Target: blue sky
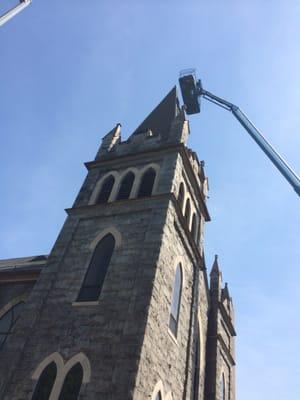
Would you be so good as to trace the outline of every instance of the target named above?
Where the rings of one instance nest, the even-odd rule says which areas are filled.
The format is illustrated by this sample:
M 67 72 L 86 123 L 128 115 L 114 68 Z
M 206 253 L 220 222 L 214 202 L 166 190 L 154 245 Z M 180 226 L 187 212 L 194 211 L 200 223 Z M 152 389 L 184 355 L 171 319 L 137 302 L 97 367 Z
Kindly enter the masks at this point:
M 1 83 L 0 106 L 0 171 L 1 193 L 0 257 L 4 258 L 49 253 L 65 218 L 64 208 L 70 207 L 86 174 L 83 162 L 93 159 L 102 136 L 117 122 L 121 122 L 123 136 L 127 137 L 176 82 L 181 68 L 195 67 L 206 89 L 239 105 L 294 168 L 300 173 L 300 90 L 300 3 L 296 1 L 155 1 L 122 1 L 36 0 L 25 11 L 0 29 L 0 71 Z M 237 330 L 237 395 L 242 400 L 293 399 L 298 395 L 300 317 L 299 306 L 300 256 L 299 235 L 300 217 L 298 196 L 229 113 L 210 104 L 203 103 L 201 114 L 190 118 L 191 132 L 189 144 L 205 162 L 210 184 L 210 198 L 207 203 L 213 220 L 206 227 L 206 258 L 208 266 L 212 264 L 214 254 L 218 254 L 224 278 L 229 284 L 235 303 Z M 12 0 L 3 0 L 1 7 L 13 4 Z

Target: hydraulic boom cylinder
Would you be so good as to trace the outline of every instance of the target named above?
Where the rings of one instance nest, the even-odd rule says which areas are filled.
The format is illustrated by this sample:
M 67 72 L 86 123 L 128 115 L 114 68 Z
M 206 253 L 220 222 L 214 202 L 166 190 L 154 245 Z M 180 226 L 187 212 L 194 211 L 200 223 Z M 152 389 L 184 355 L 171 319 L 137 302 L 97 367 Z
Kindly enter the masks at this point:
M 200 84 L 201 88 L 199 92 L 199 96 L 203 96 L 206 100 L 210 101 L 219 106 L 226 109 L 231 112 L 253 139 L 259 146 L 270 160 L 292 186 L 298 195 L 300 196 L 300 179 L 298 176 L 287 163 L 261 133 L 249 119 L 240 109 L 239 107 L 203 89 Z
M 297 175 L 286 162 L 273 147 L 264 137 L 259 131 L 239 108 L 233 108 L 231 111 L 236 118 L 246 130 L 268 157 L 281 173 L 293 187 L 297 194 L 300 196 L 300 180 Z
M 203 89 L 201 81 L 196 79 L 195 70 L 187 70 L 182 73 L 179 79 L 183 99 L 186 109 L 187 114 L 194 114 L 200 112 L 200 100 L 201 96 L 205 99 L 231 112 L 258 145 L 281 173 L 292 186 L 298 195 L 300 196 L 300 178 L 280 155 L 264 137 L 260 132 L 242 111 L 235 105 Z

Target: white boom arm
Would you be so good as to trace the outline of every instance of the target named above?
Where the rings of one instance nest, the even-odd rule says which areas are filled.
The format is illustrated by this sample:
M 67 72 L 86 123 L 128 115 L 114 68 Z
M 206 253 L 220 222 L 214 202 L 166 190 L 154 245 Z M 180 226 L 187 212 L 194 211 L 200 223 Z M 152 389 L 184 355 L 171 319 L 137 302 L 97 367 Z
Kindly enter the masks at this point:
M 3 25 L 11 19 L 29 5 L 31 4 L 32 0 L 19 0 L 19 4 L 14 7 L 6 12 L 6 13 L 0 16 L 0 26 Z
M 243 112 L 235 105 L 203 89 L 200 84 L 199 96 L 201 96 L 207 100 L 212 102 L 232 112 L 235 117 L 250 135 L 276 167 L 286 179 L 292 186 L 298 195 L 300 196 L 300 179 L 298 176 L 287 163 L 259 131 Z

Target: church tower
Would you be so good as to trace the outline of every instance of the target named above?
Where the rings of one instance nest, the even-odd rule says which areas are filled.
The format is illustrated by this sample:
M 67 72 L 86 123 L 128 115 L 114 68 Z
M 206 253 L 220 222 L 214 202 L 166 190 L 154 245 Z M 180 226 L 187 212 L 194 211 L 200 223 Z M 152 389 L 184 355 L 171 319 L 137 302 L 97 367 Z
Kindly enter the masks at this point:
M 227 286 L 222 288 L 221 272 L 215 260 L 209 285 L 205 266 L 203 244 L 205 222 L 211 220 L 206 205 L 208 185 L 203 162 L 199 162 L 196 154 L 186 146 L 190 128 L 174 87 L 126 141 L 122 141 L 120 124 L 116 125 L 103 139 L 94 161 L 85 163 L 88 174 L 72 207 L 66 210 L 67 218 L 49 256 L 43 256 L 39 276 L 24 304 L 19 317 L 9 328 L 10 333 L 0 351 L 0 370 L 1 374 L 0 399 L 7 400 L 234 400 L 234 336 L 232 303 Z M 14 291 L 16 281 L 6 279 L 12 260 L 2 260 L 0 264 L 0 301 Z M 32 263 L 14 260 L 14 268 L 32 273 Z M 7 320 L 8 308 L 0 315 L 0 330 L 4 325 L 1 316 Z

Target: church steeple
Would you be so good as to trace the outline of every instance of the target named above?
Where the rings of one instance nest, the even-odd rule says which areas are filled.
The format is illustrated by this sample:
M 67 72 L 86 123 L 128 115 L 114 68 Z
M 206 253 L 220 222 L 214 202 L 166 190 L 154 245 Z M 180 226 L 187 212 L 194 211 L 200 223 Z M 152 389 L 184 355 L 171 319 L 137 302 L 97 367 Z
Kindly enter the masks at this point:
M 217 257 L 216 255 L 210 275 L 210 309 L 208 321 L 207 352 L 206 374 L 205 395 L 205 400 L 223 400 L 228 399 L 235 400 L 235 388 L 234 375 L 235 359 L 234 336 L 236 335 L 233 324 L 234 324 L 232 302 L 227 283 L 222 288 L 222 274 Z
M 186 144 L 189 133 L 189 126 L 186 118 L 184 109 L 180 105 L 177 93 L 176 85 L 134 131 L 127 140 L 122 141 L 121 134 L 120 123 L 114 128 L 104 137 L 101 145 L 96 157 L 96 161 L 103 159 L 111 159 L 120 156 L 124 157 L 126 155 L 158 149 L 170 145 Z M 197 160 L 198 165 L 196 169 L 200 171 L 202 168 Z
M 1 351 L 0 376 L 0 400 L 23 399 L 41 399 L 44 394 L 51 399 L 82 398 L 89 400 L 96 398 L 136 400 L 147 399 L 224 400 L 216 397 L 204 397 L 204 381 L 215 394 L 215 379 L 221 356 L 216 350 L 220 343 L 221 316 L 224 327 L 232 333 L 232 322 L 225 319 L 224 307 L 220 300 L 222 277 L 216 256 L 210 276 L 212 286 L 208 287 L 203 248 L 204 230 L 205 223 L 210 220 L 206 204 L 207 183 L 203 167 L 195 153 L 186 146 L 190 128 L 174 87 L 145 119 L 127 140 L 121 140 L 121 125 L 117 124 L 103 139 L 95 160 L 87 163 L 88 174 L 72 207 L 67 210 L 67 218 L 48 258 L 47 266 L 41 274 L 23 313 Z M 232 361 L 230 350 L 231 342 L 227 339 L 227 364 Z M 205 363 L 213 372 L 205 376 Z M 205 342 L 209 351 L 205 354 Z
M 178 115 L 180 111 L 179 101 L 177 95 L 177 89 L 175 85 L 171 90 L 165 97 L 146 118 L 138 127 L 133 133 L 133 135 L 137 135 L 146 132 L 150 130 L 155 135 L 165 135 L 170 131 L 171 125 L 174 120 Z

